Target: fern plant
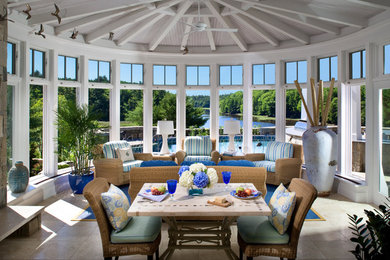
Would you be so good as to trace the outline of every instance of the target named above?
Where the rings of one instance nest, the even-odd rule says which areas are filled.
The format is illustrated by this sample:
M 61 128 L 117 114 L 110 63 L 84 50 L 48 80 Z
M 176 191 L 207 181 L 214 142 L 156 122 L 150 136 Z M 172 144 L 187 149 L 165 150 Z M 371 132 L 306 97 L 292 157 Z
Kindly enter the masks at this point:
M 356 215 L 347 214 L 350 221 L 350 228 L 354 236 L 350 240 L 357 244 L 354 250 L 350 251 L 358 260 L 375 260 L 390 259 L 390 208 L 388 204 L 384 203 L 384 205 L 380 205 L 378 210 L 374 208 L 374 211 L 364 210 L 365 213 L 368 219 L 363 223 L 363 217 L 359 217 Z M 389 197 L 386 201 L 390 202 Z

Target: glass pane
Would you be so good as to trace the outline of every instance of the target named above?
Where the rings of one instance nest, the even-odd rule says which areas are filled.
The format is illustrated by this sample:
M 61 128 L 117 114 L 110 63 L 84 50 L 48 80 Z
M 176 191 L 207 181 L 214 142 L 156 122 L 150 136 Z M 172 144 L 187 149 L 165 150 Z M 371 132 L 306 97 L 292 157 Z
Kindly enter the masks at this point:
M 220 66 L 220 85 L 231 85 L 231 66 Z
M 381 156 L 382 168 L 382 172 L 380 180 L 380 192 L 386 196 L 389 196 L 390 192 L 390 89 L 383 89 L 382 92 L 382 147 Z
M 98 82 L 98 61 L 94 60 L 89 60 L 88 63 L 89 77 L 89 81 L 92 82 Z
M 126 140 L 131 142 L 132 146 L 133 152 L 138 153 L 143 152 L 143 90 L 136 90 L 124 89 L 120 91 L 120 126 L 121 124 L 120 136 L 121 140 Z
M 11 43 L 7 43 L 7 73 L 11 74 L 15 74 L 14 68 L 15 62 L 15 45 Z
M 210 85 L 210 67 L 208 66 L 200 66 L 198 67 L 199 79 L 199 85 L 203 85 L 208 86 Z
M 110 89 L 97 89 L 89 88 L 89 100 L 88 102 L 90 111 L 97 114 L 100 128 L 99 133 L 100 138 L 99 143 L 103 143 L 108 142 L 109 138 L 109 107 Z
M 156 85 L 164 85 L 165 79 L 164 70 L 164 66 L 162 65 L 154 65 L 153 68 L 153 84 Z
M 77 76 L 77 59 L 72 57 L 66 57 L 66 79 L 69 80 L 77 80 L 76 74 Z
M 385 45 L 384 48 L 384 74 L 390 74 L 390 43 L 389 45 Z
M 132 64 L 132 83 L 135 84 L 143 84 L 143 65 L 141 64 Z
M 305 61 L 299 61 L 298 64 L 298 82 L 301 83 L 306 83 L 307 81 L 307 62 Z
M 326 57 L 328 58 L 325 58 L 319 59 L 319 79 L 323 81 L 330 81 L 330 73 L 329 66 L 330 58 Z
M 352 86 L 357 90 L 355 94 L 360 94 L 360 99 L 355 99 L 360 101 L 360 103 L 356 104 L 360 109 L 360 111 L 355 111 L 357 110 L 352 108 L 352 113 L 353 119 L 355 118 L 359 119 L 359 113 L 360 115 L 360 124 L 355 124 L 358 126 L 356 130 L 353 129 L 352 154 L 352 175 L 365 181 L 365 155 L 366 133 L 365 135 L 366 130 L 365 123 L 366 119 L 365 114 L 365 85 L 360 86 Z M 354 128 L 354 124 L 352 127 Z
M 33 51 L 34 50 L 30 49 L 30 67 L 29 65 L 30 69 L 29 74 L 31 77 L 33 73 Z
M 33 76 L 36 77 L 45 77 L 44 74 L 44 53 L 40 51 L 34 50 L 33 54 L 34 56 L 34 65 L 33 69 L 34 71 Z
M 13 90 L 13 86 L 7 86 L 7 141 L 6 139 L 7 145 L 7 173 L 13 165 L 12 151 L 13 133 L 13 94 L 14 96 Z
M 58 79 L 61 80 L 65 80 L 65 57 L 63 56 L 58 56 Z
M 209 135 L 210 121 L 210 91 L 206 90 L 187 90 L 186 93 L 187 97 L 186 98 L 186 136 Z
M 294 82 L 297 78 L 297 62 L 287 62 L 286 65 L 286 83 L 289 84 L 294 83 Z
M 241 65 L 237 65 L 239 66 L 232 66 L 232 85 L 242 85 L 243 83 L 243 66 Z
M 302 108 L 302 104 L 300 96 L 297 90 L 295 89 L 290 89 L 286 90 L 286 142 L 290 141 L 290 140 L 293 136 L 294 135 L 292 130 L 293 130 L 295 125 L 298 121 L 302 119 L 306 119 L 306 114 L 301 114 Z M 302 93 L 306 98 L 306 89 L 302 89 Z
M 30 85 L 30 132 L 29 136 L 30 144 L 30 163 L 29 161 L 30 169 L 30 176 L 34 176 L 38 174 L 42 171 L 43 145 L 43 86 L 37 85 Z
M 335 81 L 339 80 L 338 79 L 338 57 L 336 56 L 332 57 L 331 58 L 331 78 L 335 78 Z
M 186 69 L 186 85 L 198 85 L 198 79 L 197 81 L 198 75 L 198 67 L 196 66 L 187 66 Z
M 222 152 L 228 151 L 229 141 L 229 135 L 224 135 L 223 130 L 225 123 L 225 121 L 230 120 L 238 120 L 240 123 L 240 128 L 242 129 L 243 125 L 242 111 L 243 103 L 243 92 L 236 90 L 220 90 L 219 93 L 219 127 L 220 131 L 219 144 L 219 151 Z M 234 137 L 235 151 L 242 152 L 242 134 L 238 134 Z M 242 130 L 240 132 L 242 133 Z
M 256 85 L 263 85 L 264 83 L 264 65 L 262 64 L 258 65 L 253 65 L 253 84 Z
M 265 64 L 265 84 L 275 84 L 275 64 Z
M 176 85 L 176 66 L 165 66 L 165 84 L 168 85 Z
M 153 152 L 160 152 L 162 145 L 162 136 L 156 134 L 157 128 L 157 121 L 164 120 L 173 121 L 174 129 L 176 129 L 176 90 L 153 90 L 153 123 L 154 127 L 153 136 Z M 168 136 L 168 147 L 170 152 L 176 152 L 176 134 L 174 133 Z
M 123 84 L 130 84 L 131 82 L 131 64 L 123 63 L 121 63 L 120 66 L 120 82 Z
M 252 118 L 253 122 L 252 135 L 253 133 L 252 146 L 252 152 L 257 153 L 265 153 L 266 147 L 269 142 L 275 140 L 275 90 L 253 90 L 253 96 L 252 94 L 253 104 L 253 113 Z
M 99 73 L 98 71 L 99 78 L 99 82 L 110 83 L 110 62 L 103 61 L 99 61 Z
M 366 76 L 366 52 L 364 49 L 362 52 L 362 78 L 365 78 Z
M 361 78 L 361 52 L 355 52 L 353 53 L 352 54 L 352 59 L 351 63 L 352 69 L 352 73 L 351 77 L 352 79 L 356 79 Z

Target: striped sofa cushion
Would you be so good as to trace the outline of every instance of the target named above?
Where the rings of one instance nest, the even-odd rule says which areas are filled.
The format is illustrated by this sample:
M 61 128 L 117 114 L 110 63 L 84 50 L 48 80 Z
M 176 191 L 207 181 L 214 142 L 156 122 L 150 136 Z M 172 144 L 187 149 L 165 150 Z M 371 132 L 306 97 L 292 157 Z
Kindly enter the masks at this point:
M 186 156 L 185 159 L 187 161 L 198 162 L 207 161 L 211 161 L 212 157 L 211 159 L 211 156 Z
M 288 158 L 292 158 L 293 156 L 293 144 L 289 143 L 277 142 L 269 142 L 267 146 L 265 156 L 265 160 L 270 161 L 276 161 L 277 159 Z
M 126 141 L 110 141 L 112 142 L 108 142 L 103 145 L 103 151 L 105 158 L 118 158 L 115 150 L 116 148 L 120 148 L 122 149 L 131 147 L 129 143 Z
M 256 167 L 264 167 L 267 171 L 268 172 L 275 172 L 275 162 L 271 161 L 255 161 L 252 163 L 254 163 Z
M 184 149 L 189 156 L 195 156 L 199 155 L 204 156 L 208 156 L 211 154 L 212 148 L 212 144 L 211 140 L 209 136 L 195 136 L 191 137 L 187 137 L 184 142 Z
M 140 167 L 143 161 L 139 160 L 136 160 L 132 161 L 127 161 L 123 162 L 123 170 L 124 172 L 128 172 L 132 169 L 130 168 L 139 167 Z

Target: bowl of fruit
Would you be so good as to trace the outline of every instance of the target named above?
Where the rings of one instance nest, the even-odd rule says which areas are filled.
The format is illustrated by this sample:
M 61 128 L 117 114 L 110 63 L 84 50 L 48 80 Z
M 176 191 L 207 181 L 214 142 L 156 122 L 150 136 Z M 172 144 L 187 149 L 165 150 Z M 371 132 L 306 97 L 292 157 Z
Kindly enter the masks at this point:
M 158 187 L 153 187 L 149 190 L 147 190 L 145 191 L 152 194 L 150 195 L 156 195 L 154 196 L 162 195 L 166 193 L 167 193 L 166 187 L 163 185 Z
M 253 189 L 241 187 L 239 187 L 235 190 L 231 191 L 230 195 L 231 194 L 234 197 L 240 199 L 253 199 L 259 197 L 261 194 L 261 192 Z

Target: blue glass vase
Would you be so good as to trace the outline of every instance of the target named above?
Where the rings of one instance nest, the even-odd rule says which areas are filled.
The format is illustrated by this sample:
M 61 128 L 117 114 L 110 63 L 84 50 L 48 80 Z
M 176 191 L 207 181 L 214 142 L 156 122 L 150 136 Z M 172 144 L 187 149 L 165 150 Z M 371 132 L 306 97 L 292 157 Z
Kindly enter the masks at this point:
M 29 179 L 29 173 L 28 168 L 24 166 L 22 161 L 18 161 L 15 163 L 15 167 L 11 168 L 9 172 L 8 173 L 8 184 L 10 189 L 12 193 L 21 193 L 25 191 L 28 185 Z

